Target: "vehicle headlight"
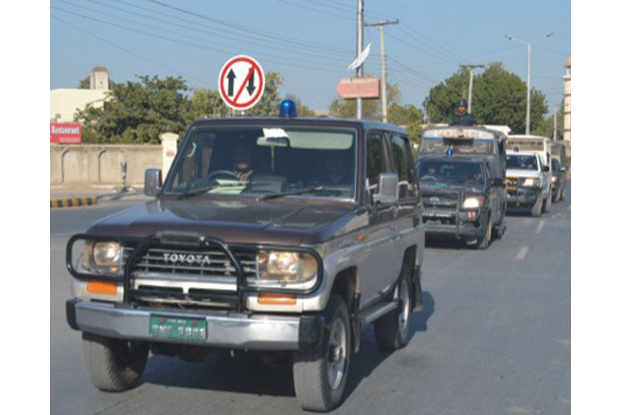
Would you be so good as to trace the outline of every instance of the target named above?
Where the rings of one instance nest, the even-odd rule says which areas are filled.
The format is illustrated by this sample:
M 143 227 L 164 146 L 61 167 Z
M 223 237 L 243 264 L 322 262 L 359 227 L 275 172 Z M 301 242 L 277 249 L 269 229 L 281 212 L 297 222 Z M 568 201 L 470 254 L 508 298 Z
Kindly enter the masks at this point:
M 484 201 L 484 198 L 480 196 L 469 196 L 471 197 L 466 197 L 463 202 L 462 207 L 464 209 L 475 209 L 479 208 L 483 205 Z
M 528 178 L 526 179 L 525 179 L 522 185 L 524 187 L 538 187 L 541 185 L 540 180 L 541 179 L 535 178 Z
M 551 181 L 553 183 L 557 181 L 557 177 L 556 176 L 552 176 Z
M 315 284 L 318 271 L 317 261 L 313 255 L 308 253 L 304 253 L 283 251 L 273 251 L 261 250 L 258 254 L 258 277 L 256 282 L 251 285 L 278 287 L 285 287 L 299 289 L 304 289 L 311 288 Z
M 120 273 L 121 269 L 121 259 L 122 255 L 121 244 L 117 242 L 108 241 L 104 242 L 86 241 L 83 248 L 83 266 L 87 271 L 99 273 Z

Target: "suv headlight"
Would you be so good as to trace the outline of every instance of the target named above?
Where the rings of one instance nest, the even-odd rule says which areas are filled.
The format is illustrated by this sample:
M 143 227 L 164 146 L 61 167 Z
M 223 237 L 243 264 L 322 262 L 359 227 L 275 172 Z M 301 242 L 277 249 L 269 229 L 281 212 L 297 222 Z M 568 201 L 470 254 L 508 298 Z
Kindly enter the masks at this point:
M 85 241 L 83 248 L 83 266 L 86 271 L 101 274 L 107 273 L 110 274 L 121 274 L 121 265 L 122 251 L 120 242 L 106 241 Z
M 522 185 L 524 187 L 539 187 L 541 186 L 540 179 L 536 178 L 529 178 L 525 179 Z
M 475 209 L 480 208 L 483 204 L 485 199 L 481 196 L 470 196 L 465 198 L 462 204 L 462 208 L 465 209 Z
M 317 261 L 313 255 L 308 253 L 281 251 L 274 251 L 260 250 L 257 257 L 258 269 L 258 275 L 256 281 L 250 281 L 251 285 L 255 285 L 261 287 L 270 287 L 296 289 L 307 289 L 313 287 L 316 281 L 318 272 L 318 266 Z
M 551 181 L 553 183 L 555 183 L 557 180 L 557 176 L 552 176 Z

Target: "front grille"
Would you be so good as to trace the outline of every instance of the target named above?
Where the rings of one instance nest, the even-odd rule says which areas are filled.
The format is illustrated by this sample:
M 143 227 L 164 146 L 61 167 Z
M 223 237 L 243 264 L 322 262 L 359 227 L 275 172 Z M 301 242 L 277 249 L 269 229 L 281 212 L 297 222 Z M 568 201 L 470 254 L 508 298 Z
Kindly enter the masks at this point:
M 235 308 L 237 301 L 237 277 L 235 267 L 224 251 L 210 247 L 203 249 L 187 249 L 161 247 L 148 250 L 131 268 L 131 300 L 154 304 L 197 306 L 213 308 Z M 242 267 L 246 278 L 254 279 L 257 275 L 256 251 L 234 250 L 234 254 Z M 132 250 L 126 248 L 124 257 L 128 258 Z
M 422 196 L 423 204 L 426 209 L 436 209 L 449 210 L 456 211 L 459 201 L 459 194 L 455 193 L 450 194 L 423 194 Z
M 506 180 L 506 186 L 509 188 L 514 188 L 512 189 L 518 188 L 519 184 L 519 178 L 517 177 L 507 177 Z

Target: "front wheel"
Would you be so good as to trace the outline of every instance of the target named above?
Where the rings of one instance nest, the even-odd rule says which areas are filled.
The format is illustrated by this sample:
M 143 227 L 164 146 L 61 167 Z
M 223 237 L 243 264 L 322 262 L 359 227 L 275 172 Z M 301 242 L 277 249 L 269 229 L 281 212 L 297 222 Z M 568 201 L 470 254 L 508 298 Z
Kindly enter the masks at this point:
M 492 237 L 493 229 L 492 216 L 489 216 L 486 232 L 484 236 L 480 239 L 479 239 L 477 244 L 476 245 L 477 249 L 483 250 L 487 249 L 491 241 Z
M 345 388 L 352 350 L 351 327 L 347 308 L 345 302 L 340 296 L 332 295 L 325 313 L 325 319 L 328 328 L 324 332 L 322 345 L 318 350 L 294 352 L 293 374 L 296 396 L 303 409 L 312 411 L 327 412 L 338 406 L 342 400 Z
M 407 345 L 409 338 L 409 333 L 412 319 L 411 290 L 411 285 L 408 268 L 405 263 L 402 267 L 402 272 L 397 286 L 398 308 L 393 311 L 386 314 L 378 319 L 374 323 L 374 329 L 376 341 L 379 348 L 383 350 L 396 350 L 402 348 Z
M 551 187 L 549 190 L 548 197 L 544 200 L 543 205 L 543 209 L 542 209 L 544 213 L 548 213 L 550 211 L 552 204 L 552 200 L 551 191 L 552 193 Z
M 149 348 L 146 343 L 110 338 L 83 332 L 82 337 L 86 367 L 94 386 L 103 391 L 114 392 L 120 392 L 135 387 L 145 368 L 149 352 Z

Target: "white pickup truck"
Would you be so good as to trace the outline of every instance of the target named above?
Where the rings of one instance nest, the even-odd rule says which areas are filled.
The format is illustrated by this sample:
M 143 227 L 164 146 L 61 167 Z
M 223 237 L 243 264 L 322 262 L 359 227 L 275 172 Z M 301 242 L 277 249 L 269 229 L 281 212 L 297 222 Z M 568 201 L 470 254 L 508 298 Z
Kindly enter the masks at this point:
M 549 212 L 552 203 L 551 192 L 551 178 L 552 174 L 549 167 L 536 152 L 516 151 L 517 152 L 507 153 L 506 157 L 507 173 L 507 207 L 513 207 L 530 208 L 532 216 L 539 216 L 544 212 Z

